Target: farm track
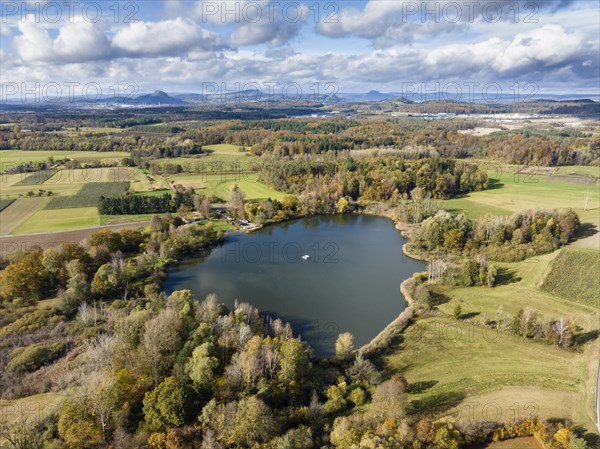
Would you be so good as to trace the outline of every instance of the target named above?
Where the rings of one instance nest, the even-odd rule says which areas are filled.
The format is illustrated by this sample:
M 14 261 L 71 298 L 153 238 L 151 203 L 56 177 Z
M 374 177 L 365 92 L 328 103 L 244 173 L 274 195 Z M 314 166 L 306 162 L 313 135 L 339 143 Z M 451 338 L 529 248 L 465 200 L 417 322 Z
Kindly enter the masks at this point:
M 89 228 L 66 231 L 57 231 L 45 233 L 27 234 L 0 236 L 0 257 L 5 258 L 10 256 L 20 249 L 29 249 L 37 246 L 43 248 L 53 247 L 65 243 L 78 243 L 87 238 L 99 230 L 106 229 L 117 231 L 124 229 L 137 229 L 142 228 L 148 225 L 150 221 L 134 222 L 100 226 Z

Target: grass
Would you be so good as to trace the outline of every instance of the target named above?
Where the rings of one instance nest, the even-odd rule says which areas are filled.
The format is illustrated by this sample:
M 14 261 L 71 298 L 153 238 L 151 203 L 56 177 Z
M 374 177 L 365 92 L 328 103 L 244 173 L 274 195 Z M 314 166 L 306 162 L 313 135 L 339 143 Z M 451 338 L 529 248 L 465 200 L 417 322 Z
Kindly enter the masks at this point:
M 469 404 L 498 404 L 502 413 L 502 419 L 513 418 L 515 403 L 520 407 L 522 417 L 534 407 L 540 418 L 563 417 L 592 429 L 594 421 L 594 395 L 598 348 L 597 338 L 580 346 L 578 351 L 565 350 L 540 342 L 519 338 L 474 324 L 485 314 L 492 320 L 500 304 L 505 312 L 514 315 L 522 307 L 529 306 L 538 310 L 541 317 L 573 316 L 581 332 L 597 331 L 600 323 L 600 313 L 598 309 L 573 301 L 569 295 L 560 296 L 543 291 L 539 287 L 550 273 L 553 262 L 562 251 L 555 252 L 516 263 L 498 264 L 500 269 L 499 284 L 493 288 L 474 287 L 466 288 L 439 287 L 435 289 L 444 301 L 438 307 L 440 315 L 420 318 L 406 330 L 403 341 L 391 349 L 380 361 L 389 372 L 401 372 L 412 385 L 411 399 L 421 401 L 421 410 L 468 412 Z M 475 322 L 458 321 L 450 316 L 457 303 L 461 305 L 464 314 Z M 480 407 L 474 409 L 476 419 L 482 419 L 484 410 Z
M 255 174 L 246 174 L 242 176 L 219 174 L 221 175 L 184 175 L 170 176 L 169 180 L 187 187 L 194 187 L 199 195 L 214 195 L 224 200 L 227 200 L 230 190 L 237 184 L 242 191 L 246 194 L 246 200 L 257 200 L 270 198 L 280 200 L 286 195 L 264 184 L 257 181 Z
M 520 210 L 534 208 L 571 208 L 585 216 L 598 215 L 598 210 L 600 206 L 598 188 L 579 184 L 549 181 L 547 177 L 535 176 L 526 177 L 522 175 L 516 178 L 509 174 L 504 174 L 498 179 L 493 179 L 489 190 L 478 192 L 473 192 L 461 198 L 445 201 L 449 208 L 463 210 L 468 215 L 487 208 L 506 214 L 510 214 Z M 592 196 L 587 213 L 583 212 L 583 204 L 584 192 L 592 192 Z
M 83 163 L 99 160 L 103 162 L 116 161 L 129 156 L 129 152 L 105 152 L 83 151 L 32 151 L 10 150 L 0 150 L 0 166 L 5 170 L 8 166 L 31 162 L 46 162 L 50 156 L 57 160 L 67 158 L 73 159 Z
M 79 207 L 81 208 L 57 209 L 46 209 L 37 211 L 27 220 L 15 229 L 13 233 L 18 234 L 26 234 L 50 232 L 100 226 L 100 216 L 96 207 Z
M 159 167 L 163 167 L 167 164 L 178 164 L 182 166 L 184 172 L 195 173 L 193 172 L 201 173 L 215 171 L 227 171 L 245 169 L 251 169 L 256 166 L 262 164 L 262 160 L 248 152 L 242 152 L 238 150 L 245 147 L 228 144 L 220 144 L 216 145 L 208 145 L 203 147 L 204 150 L 208 150 L 209 154 L 196 157 L 187 157 L 164 159 L 160 159 L 153 162 Z
M 503 441 L 491 443 L 483 449 L 543 449 L 539 442 L 533 437 L 521 437 Z
M 100 215 L 100 225 L 108 225 L 119 224 L 138 221 L 143 221 L 150 220 L 154 214 L 136 214 L 134 215 Z
M 148 187 L 152 187 L 148 182 L 145 174 L 137 168 L 121 167 L 60 170 L 44 182 L 43 186 L 44 190 L 52 191 L 53 195 L 58 195 L 63 196 L 74 195 L 80 190 L 83 185 L 98 182 L 130 182 L 138 190 Z M 10 175 L 0 175 L 0 198 L 18 198 L 27 195 L 28 191 L 36 190 L 30 185 L 26 185 L 21 182 L 29 175 L 23 174 L 14 174 Z
M 597 232 L 600 227 L 600 192 L 598 185 L 592 186 L 575 183 L 550 181 L 551 177 L 541 176 L 513 175 L 507 172 L 497 173 L 494 169 L 488 172 L 492 181 L 489 189 L 481 192 L 473 192 L 458 198 L 444 201 L 445 207 L 455 213 L 463 213 L 472 218 L 478 218 L 487 213 L 498 215 L 509 215 L 517 211 L 536 208 L 571 208 L 577 213 L 585 227 L 595 228 Z M 593 233 L 586 238 L 578 241 L 573 245 L 577 247 L 600 249 L 600 232 Z M 585 192 L 591 192 L 591 197 L 587 211 L 583 209 Z
M 569 174 L 592 176 L 600 179 L 600 166 L 563 166 L 565 167 L 560 167 L 558 171 L 558 175 L 571 175 Z
M 46 197 L 35 197 L 33 198 L 24 198 L 16 200 L 14 204 L 0 212 L 0 235 L 6 235 L 12 233 L 18 227 L 38 211 L 42 209 L 50 199 Z
M 55 197 L 46 205 L 46 209 L 84 208 L 85 207 L 97 207 L 100 197 L 118 197 L 125 193 L 129 187 L 129 181 L 124 182 L 96 182 L 83 185 L 77 194 L 73 196 Z
M 25 418 L 28 422 L 39 418 L 49 416 L 56 411 L 58 407 L 64 398 L 64 395 L 60 393 L 45 393 L 26 397 L 15 400 L 0 400 L 0 425 L 4 424 L 9 425 Z
M 600 309 L 600 277 L 597 276 L 600 272 L 600 258 L 598 252 L 593 250 L 577 249 L 565 249 L 553 260 L 550 270 L 541 285 L 542 290 L 571 300 L 590 305 L 596 308 Z

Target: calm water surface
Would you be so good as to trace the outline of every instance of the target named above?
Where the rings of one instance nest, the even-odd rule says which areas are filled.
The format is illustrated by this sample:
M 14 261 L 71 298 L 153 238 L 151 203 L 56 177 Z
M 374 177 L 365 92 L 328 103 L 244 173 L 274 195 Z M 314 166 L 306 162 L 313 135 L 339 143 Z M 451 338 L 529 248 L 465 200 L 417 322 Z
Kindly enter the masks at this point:
M 415 272 L 425 270 L 425 265 L 421 262 L 406 258 L 402 253 L 402 246 L 406 241 L 394 227 L 391 220 L 380 217 L 356 215 L 336 215 L 311 217 L 268 227 L 250 235 L 233 234 L 227 243 L 214 249 L 207 257 L 187 260 L 170 269 L 165 286 L 166 294 L 182 289 L 192 290 L 199 299 L 216 292 L 220 301 L 231 308 L 236 300 L 251 303 L 263 312 L 291 323 L 295 333 L 311 344 L 319 355 L 333 354 L 335 340 L 340 332 L 352 332 L 357 346 L 367 343 L 404 309 L 405 301 L 399 290 L 400 283 Z

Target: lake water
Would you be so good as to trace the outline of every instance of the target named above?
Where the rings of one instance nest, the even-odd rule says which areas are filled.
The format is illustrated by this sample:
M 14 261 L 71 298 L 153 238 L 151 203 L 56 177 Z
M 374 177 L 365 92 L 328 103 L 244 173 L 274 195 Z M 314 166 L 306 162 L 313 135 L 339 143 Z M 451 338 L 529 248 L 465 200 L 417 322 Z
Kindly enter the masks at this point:
M 339 333 L 352 332 L 357 347 L 370 341 L 405 308 L 405 301 L 398 286 L 415 272 L 425 270 L 425 263 L 406 258 L 402 252 L 402 246 L 406 241 L 395 228 L 391 220 L 380 217 L 357 215 L 335 215 L 311 217 L 267 227 L 250 235 L 233 234 L 225 245 L 214 248 L 210 254 L 202 258 L 185 260 L 169 270 L 165 288 L 167 295 L 176 290 L 189 289 L 200 299 L 211 293 L 216 293 L 222 303 L 231 308 L 236 300 L 253 304 L 262 312 L 291 323 L 295 334 L 299 335 L 313 347 L 318 355 L 328 355 L 334 353 L 334 343 Z

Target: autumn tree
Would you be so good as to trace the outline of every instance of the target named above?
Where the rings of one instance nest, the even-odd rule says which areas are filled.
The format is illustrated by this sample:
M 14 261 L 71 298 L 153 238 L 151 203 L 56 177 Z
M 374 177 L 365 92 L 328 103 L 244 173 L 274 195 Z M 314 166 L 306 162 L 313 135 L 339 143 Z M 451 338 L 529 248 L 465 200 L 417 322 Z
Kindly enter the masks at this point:
M 12 300 L 17 298 L 34 299 L 43 296 L 44 289 L 48 284 L 49 279 L 47 270 L 42 263 L 42 250 L 29 251 L 20 261 L 10 263 L 0 274 L 0 293 L 5 299 Z
M 244 203 L 245 193 L 241 190 L 237 184 L 229 191 L 229 199 L 228 203 L 231 211 L 231 214 L 235 217 L 244 218 L 245 214 Z
M 190 400 L 189 393 L 186 387 L 178 380 L 174 377 L 168 377 L 152 391 L 147 393 L 143 401 L 143 410 L 146 424 L 149 430 L 158 432 L 179 427 L 185 424 L 189 412 Z
M 350 333 L 346 332 L 346 333 L 339 334 L 335 344 L 336 357 L 341 361 L 347 360 L 351 357 L 354 350 L 354 336 Z

